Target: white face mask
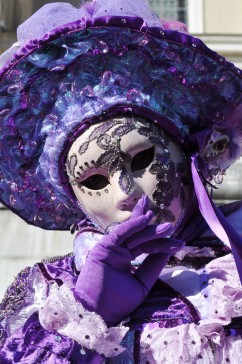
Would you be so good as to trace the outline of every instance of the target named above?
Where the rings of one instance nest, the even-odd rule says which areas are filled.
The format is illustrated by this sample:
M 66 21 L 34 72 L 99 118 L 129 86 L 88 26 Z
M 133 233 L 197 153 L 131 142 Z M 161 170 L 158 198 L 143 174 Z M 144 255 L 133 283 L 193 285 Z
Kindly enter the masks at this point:
M 137 118 L 116 118 L 92 126 L 76 139 L 69 151 L 67 159 L 67 170 L 73 190 L 84 212 L 105 230 L 110 225 L 117 222 L 123 222 L 129 218 L 134 207 L 140 198 L 145 194 L 149 197 L 150 207 L 156 214 L 155 223 L 170 222 L 175 226 L 179 225 L 186 209 L 191 184 L 184 156 L 180 149 L 163 130 L 143 119 Z

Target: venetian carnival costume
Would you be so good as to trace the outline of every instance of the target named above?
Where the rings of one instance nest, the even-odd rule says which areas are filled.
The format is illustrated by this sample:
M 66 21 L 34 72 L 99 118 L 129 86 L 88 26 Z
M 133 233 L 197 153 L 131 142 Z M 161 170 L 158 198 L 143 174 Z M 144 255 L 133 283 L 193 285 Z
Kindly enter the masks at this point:
M 205 46 L 200 40 L 191 36 L 181 23 L 162 21 L 153 14 L 144 0 L 107 1 L 95 0 L 77 9 L 66 3 L 54 3 L 45 6 L 18 28 L 18 41 L 1 57 L 0 86 L 0 200 L 27 222 L 45 229 L 78 231 L 74 243 L 74 254 L 39 263 L 22 271 L 7 291 L 0 307 L 1 333 L 0 363 L 240 363 L 242 344 L 242 251 L 241 202 L 218 208 L 210 200 L 207 189 L 215 181 L 220 182 L 225 171 L 242 153 L 242 88 L 241 71 Z

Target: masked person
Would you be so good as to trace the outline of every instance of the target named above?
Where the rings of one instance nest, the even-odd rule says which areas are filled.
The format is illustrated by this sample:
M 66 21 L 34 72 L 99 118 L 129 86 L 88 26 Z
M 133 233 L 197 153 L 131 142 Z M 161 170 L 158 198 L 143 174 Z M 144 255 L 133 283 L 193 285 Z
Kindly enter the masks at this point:
M 221 182 L 226 169 L 241 155 L 242 96 L 241 91 L 241 71 L 188 33 L 183 24 L 159 20 L 149 9 L 145 1 L 108 1 L 95 0 L 77 9 L 66 3 L 54 3 L 45 6 L 18 28 L 18 42 L 1 57 L 0 114 L 0 181 L 1 201 L 27 222 L 44 229 L 77 231 L 74 243 L 74 254 L 39 263 L 22 271 L 7 291 L 1 306 L 1 363 L 228 363 L 239 363 L 242 347 L 241 332 L 242 296 L 241 283 L 242 271 L 241 206 L 240 201 L 217 209 L 208 195 L 208 187 Z

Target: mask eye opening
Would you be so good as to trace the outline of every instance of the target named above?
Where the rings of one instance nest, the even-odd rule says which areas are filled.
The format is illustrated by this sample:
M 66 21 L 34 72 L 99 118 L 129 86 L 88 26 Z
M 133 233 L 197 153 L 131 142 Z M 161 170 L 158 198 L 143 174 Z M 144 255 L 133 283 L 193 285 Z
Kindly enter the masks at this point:
M 79 187 L 85 187 L 92 190 L 100 190 L 106 187 L 110 184 L 110 183 L 107 177 L 101 174 L 93 174 L 91 176 L 79 183 Z
M 131 171 L 133 172 L 141 170 L 147 168 L 153 160 L 154 158 L 155 153 L 155 149 L 154 146 L 152 147 L 144 150 L 136 154 L 133 158 L 131 162 Z

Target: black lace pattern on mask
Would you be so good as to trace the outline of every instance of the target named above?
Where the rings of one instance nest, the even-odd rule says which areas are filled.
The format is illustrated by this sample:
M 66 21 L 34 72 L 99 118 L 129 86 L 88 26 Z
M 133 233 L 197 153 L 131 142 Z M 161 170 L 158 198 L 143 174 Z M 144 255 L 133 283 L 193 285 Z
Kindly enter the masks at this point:
M 154 201 L 154 205 L 152 209 L 156 215 L 156 223 L 160 223 L 161 221 L 174 222 L 176 217 L 169 207 L 170 207 L 171 203 L 174 198 L 179 198 L 181 207 L 183 210 L 185 207 L 187 198 L 185 190 L 185 186 L 189 186 L 189 181 L 185 174 L 185 164 L 180 162 L 176 164 L 170 160 L 170 153 L 167 151 L 162 154 L 158 153 L 155 158 L 154 162 L 151 166 L 149 170 L 150 173 L 155 175 L 157 180 L 156 188 L 152 195 Z
M 108 173 L 111 177 L 120 170 L 119 185 L 123 192 L 129 194 L 132 189 L 132 183 L 129 174 L 125 165 L 131 163 L 131 156 L 121 150 L 121 138 L 136 129 L 139 134 L 145 136 L 152 145 L 160 147 L 162 152 L 156 153 L 155 157 L 148 171 L 155 176 L 157 180 L 156 187 L 152 194 L 153 204 L 151 208 L 156 215 L 156 223 L 160 223 L 161 221 L 174 222 L 176 217 L 169 207 L 174 198 L 179 198 L 180 202 L 181 208 L 185 208 L 187 198 L 185 188 L 189 183 L 186 173 L 185 163 L 181 162 L 176 164 L 171 159 L 169 148 L 170 138 L 166 135 L 162 129 L 142 118 L 122 118 L 118 119 L 113 119 L 99 125 L 93 130 L 85 142 L 81 144 L 78 150 L 79 156 L 86 152 L 91 142 L 95 140 L 100 148 L 104 151 L 96 161 L 92 161 L 92 165 L 97 169 L 108 165 Z M 78 156 L 74 153 L 67 161 L 67 170 L 71 183 L 81 185 L 80 173 L 75 171 L 78 161 Z M 109 134 L 110 129 L 114 129 Z

